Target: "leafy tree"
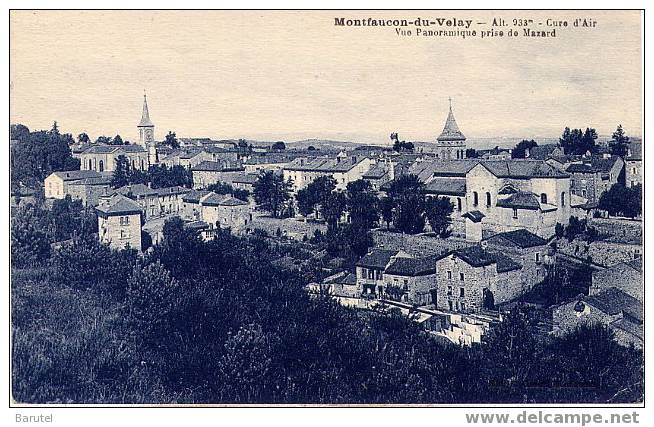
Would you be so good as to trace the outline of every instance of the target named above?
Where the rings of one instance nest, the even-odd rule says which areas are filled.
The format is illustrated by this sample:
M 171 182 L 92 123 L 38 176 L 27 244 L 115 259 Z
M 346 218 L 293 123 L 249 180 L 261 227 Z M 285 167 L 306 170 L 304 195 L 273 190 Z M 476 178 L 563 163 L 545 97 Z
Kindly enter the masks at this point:
M 275 150 L 285 150 L 286 148 L 286 146 L 284 142 L 282 141 L 277 141 L 272 145 L 272 149 Z
M 608 212 L 612 216 L 624 216 L 634 218 L 642 214 L 642 188 L 640 184 L 628 188 L 619 183 L 615 183 L 609 190 L 604 192 L 600 197 L 598 205 L 599 208 Z
M 283 177 L 271 171 L 267 171 L 258 178 L 254 185 L 254 198 L 258 209 L 266 211 L 276 218 L 280 216 L 288 206 L 290 198 L 291 185 L 290 181 L 284 181 Z
M 519 158 L 521 159 L 526 157 L 526 150 L 533 148 L 538 146 L 537 142 L 533 140 L 523 140 L 517 144 L 511 153 L 511 158 Z
M 451 216 L 454 206 L 447 197 L 431 197 L 426 199 L 425 208 L 425 213 L 428 221 L 433 231 L 443 237 L 449 236 L 448 229 L 452 222 Z
M 393 221 L 394 204 L 393 200 L 389 197 L 383 197 L 380 201 L 380 213 L 383 220 L 386 224 L 387 229 L 391 228 L 390 227 L 390 223 Z
M 424 184 L 418 180 L 417 175 L 404 175 L 391 182 L 388 194 L 393 201 L 394 206 L 393 215 L 393 223 L 396 229 L 404 233 L 413 234 L 419 233 L 424 230 L 425 220 L 425 205 Z
M 172 149 L 176 149 L 180 146 L 176 136 L 176 132 L 169 131 L 167 135 L 165 137 L 165 141 L 164 139 L 163 144 L 168 146 L 172 148 Z
M 115 159 L 115 163 L 114 170 L 112 176 L 111 186 L 114 188 L 118 188 L 130 184 L 130 166 L 129 161 L 126 156 L 120 155 Z
M 336 187 L 336 181 L 330 176 L 319 176 L 297 193 L 296 198 L 298 204 L 298 208 L 302 214 L 306 216 L 313 212 L 324 214 L 324 210 L 327 206 L 331 194 Z
M 351 223 L 359 225 L 365 229 L 370 229 L 374 227 L 379 219 L 379 200 L 375 191 L 369 181 L 361 180 L 350 182 L 347 186 L 346 197 L 347 209 L 349 213 Z
M 564 236 L 564 232 L 565 228 L 563 224 L 557 222 L 555 228 L 555 233 L 556 237 L 561 238 Z
M 127 283 L 127 304 L 129 316 L 136 323 L 138 329 L 153 328 L 164 319 L 175 303 L 176 294 L 180 285 L 158 261 L 144 267 L 137 265 Z
M 193 178 L 192 171 L 180 165 L 176 165 L 169 168 L 166 164 L 157 164 L 150 166 L 148 172 L 148 177 L 153 189 L 177 186 L 182 186 L 187 188 L 191 188 L 193 184 Z
M 243 189 L 236 189 L 227 183 L 221 182 L 210 184 L 207 188 L 208 191 L 211 191 L 217 194 L 230 194 L 234 197 L 244 201 L 249 201 L 250 191 Z
M 584 131 L 581 129 L 571 129 L 566 126 L 559 141 L 566 154 L 584 155 L 587 151 L 592 153 L 596 152 L 595 140 L 597 139 L 597 134 L 595 130 L 596 129 L 588 128 Z
M 90 143 L 90 138 L 88 134 L 84 132 L 83 132 L 79 134 L 77 139 L 78 141 L 78 143 L 86 144 Z
M 613 155 L 617 155 L 623 157 L 625 157 L 628 153 L 629 146 L 630 142 L 630 138 L 626 135 L 623 128 L 621 124 L 619 124 L 616 129 L 616 130 L 612 135 L 612 139 L 609 143 Z
M 467 148 L 469 149 L 466 149 L 466 158 L 478 158 L 479 156 L 476 150 L 471 148 Z
M 414 145 L 412 142 L 400 141 L 397 133 L 393 133 L 389 136 L 393 142 L 393 150 L 397 152 L 406 151 L 411 151 L 411 153 L 414 149 Z
M 49 236 L 51 241 L 57 242 L 69 239 L 78 235 L 89 234 L 97 232 L 97 218 L 91 209 L 85 209 L 81 200 L 73 200 L 69 194 L 63 199 L 57 199 L 53 201 L 51 209 L 47 212 Z
M 328 228 L 332 229 L 336 229 L 339 221 L 346 209 L 347 203 L 346 197 L 344 193 L 340 191 L 334 191 L 329 194 L 326 199 L 324 204 L 321 209 L 324 217 L 327 222 Z
M 13 267 L 21 268 L 39 264 L 50 257 L 50 243 L 46 233 L 44 215 L 40 208 L 32 204 L 23 204 L 11 218 L 10 228 L 11 254 L 11 263 Z
M 96 144 L 111 145 L 112 139 L 111 137 L 102 135 L 97 137 L 95 142 Z
M 25 142 L 29 140 L 30 135 L 30 131 L 28 127 L 24 125 L 20 124 L 11 124 L 10 127 L 10 139 L 15 140 L 21 142 Z
M 111 145 L 125 145 L 125 143 L 120 135 L 116 135 L 109 143 Z

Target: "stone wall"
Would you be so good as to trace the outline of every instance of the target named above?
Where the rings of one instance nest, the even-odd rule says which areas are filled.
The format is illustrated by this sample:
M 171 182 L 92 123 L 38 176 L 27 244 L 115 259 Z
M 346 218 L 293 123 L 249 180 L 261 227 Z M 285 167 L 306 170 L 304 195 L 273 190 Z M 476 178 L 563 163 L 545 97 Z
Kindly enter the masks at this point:
M 262 229 L 272 236 L 276 235 L 277 229 L 281 231 L 283 235 L 298 240 L 302 240 L 305 235 L 309 239 L 314 236 L 316 230 L 320 230 L 324 235 L 328 229 L 325 224 L 306 222 L 291 218 L 280 219 L 276 218 L 262 216 L 258 216 L 253 218 L 253 219 L 248 227 L 252 230 L 257 229 Z
M 596 228 L 601 235 L 609 235 L 618 237 L 626 240 L 638 242 L 642 239 L 642 220 L 637 220 L 614 218 L 589 218 L 589 224 Z

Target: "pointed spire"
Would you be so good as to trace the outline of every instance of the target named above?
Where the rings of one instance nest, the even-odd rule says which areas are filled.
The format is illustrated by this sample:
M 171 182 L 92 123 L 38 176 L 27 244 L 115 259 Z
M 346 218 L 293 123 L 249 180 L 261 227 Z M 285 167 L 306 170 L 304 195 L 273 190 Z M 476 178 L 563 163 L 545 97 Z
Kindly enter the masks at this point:
M 452 99 L 450 96 L 449 101 L 449 113 L 447 118 L 442 132 L 437 139 L 439 141 L 465 141 L 465 137 L 459 129 L 453 114 L 452 107 Z
M 149 117 L 149 112 L 147 102 L 147 96 L 144 89 L 144 97 L 143 108 L 142 117 L 138 127 L 154 127 L 154 125 L 151 121 Z

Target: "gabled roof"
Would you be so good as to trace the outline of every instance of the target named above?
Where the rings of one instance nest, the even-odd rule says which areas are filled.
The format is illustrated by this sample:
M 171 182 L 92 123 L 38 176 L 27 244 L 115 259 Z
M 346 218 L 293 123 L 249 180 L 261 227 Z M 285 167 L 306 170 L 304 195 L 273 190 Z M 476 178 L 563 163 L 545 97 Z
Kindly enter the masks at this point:
M 141 213 L 142 209 L 140 205 L 131 199 L 120 194 L 115 194 L 107 201 L 97 206 L 96 209 L 100 212 L 111 215 L 126 214 L 132 214 Z
M 480 222 L 485 216 L 481 211 L 477 210 L 473 210 L 465 213 L 462 216 L 471 220 L 476 223 Z
M 517 247 L 524 249 L 537 246 L 542 246 L 548 243 L 546 240 L 524 229 L 519 229 L 517 230 L 509 231 L 496 234 L 484 240 L 491 242 L 502 239 Z
M 392 259 L 384 272 L 386 274 L 405 276 L 411 277 L 435 274 L 436 272 L 436 263 L 437 257 L 433 256 L 428 257 L 415 258 L 403 257 L 397 257 Z
M 155 190 L 159 196 L 182 194 L 184 194 L 189 192 L 192 191 L 188 188 L 180 186 L 175 186 L 171 187 L 167 187 L 161 188 Z
M 614 287 L 611 287 L 597 294 L 583 297 L 582 300 L 605 313 L 611 315 L 616 315 L 621 313 L 625 313 L 634 318 L 642 321 L 643 317 L 642 311 L 643 305 L 639 300 L 619 289 Z
M 183 201 L 189 203 L 199 203 L 200 199 L 210 194 L 211 194 L 211 192 L 207 190 L 199 190 L 191 189 L 190 191 L 185 194 L 182 198 Z
M 500 178 L 563 178 L 569 178 L 568 174 L 562 172 L 543 161 L 537 160 L 484 160 L 479 162 L 494 175 Z
M 304 171 L 327 172 L 325 173 L 336 172 L 347 172 L 366 159 L 366 157 L 354 156 L 354 158 L 344 158 L 338 159 L 321 157 L 323 158 L 297 158 L 290 162 L 284 169 L 289 170 Z
M 498 273 L 507 272 L 523 268 L 520 264 L 501 254 L 493 253 L 488 252 L 478 245 L 474 245 L 463 249 L 458 249 L 450 252 L 465 262 L 474 267 L 481 267 L 491 265 L 495 263 Z
M 350 272 L 344 271 L 333 275 L 326 278 L 323 282 L 325 284 L 335 284 L 352 285 L 356 285 L 356 275 Z
M 583 163 L 573 163 L 566 168 L 566 172 L 577 173 L 609 173 L 617 161 L 619 161 L 620 157 L 615 155 L 605 158 L 601 156 L 594 155 L 589 159 L 584 160 Z
M 450 178 L 434 178 L 425 184 L 425 191 L 427 194 L 450 195 L 465 196 L 466 192 L 466 179 Z
M 561 147 L 557 144 L 547 144 L 543 145 L 539 145 L 535 147 L 529 148 L 529 154 L 528 158 L 535 160 L 547 160 L 550 155 L 558 148 Z
M 408 173 L 417 175 L 419 180 L 423 182 L 426 182 L 433 177 L 465 177 L 470 170 L 480 162 L 476 159 L 465 159 L 463 160 L 432 160 L 413 163 L 409 168 Z
M 450 104 L 449 113 L 444 126 L 443 130 L 436 140 L 440 141 L 465 141 L 465 137 L 459 129 L 453 114 L 452 109 Z
M 640 142 L 631 142 L 628 147 L 629 147 L 629 153 L 625 158 L 625 160 L 630 161 L 642 161 L 642 143 Z
M 366 173 L 363 174 L 363 178 L 366 179 L 380 179 L 386 175 L 387 173 L 386 169 L 381 165 L 377 164 L 369 169 Z
M 258 174 L 250 173 L 240 173 L 242 174 L 238 174 L 232 178 L 232 182 L 235 183 L 245 184 L 252 185 L 258 180 L 259 176 Z
M 106 175 L 107 176 L 91 177 L 82 179 L 70 182 L 69 186 L 70 185 L 110 185 L 112 181 L 112 176 Z
M 79 180 L 87 178 L 98 178 L 103 176 L 99 172 L 88 170 L 76 170 L 72 171 L 56 171 L 51 174 L 60 178 L 65 181 L 72 181 Z
M 223 163 L 219 162 L 209 161 L 202 161 L 197 165 L 191 168 L 192 171 L 203 171 L 218 172 L 237 171 L 241 171 L 245 168 L 230 166 L 232 165 L 223 166 Z
M 140 197 L 155 196 L 158 194 L 157 190 L 152 189 L 144 184 L 130 184 L 116 189 L 115 192 L 131 198 L 133 197 L 138 198 Z
M 496 205 L 497 207 L 514 208 L 521 209 L 538 210 L 541 206 L 538 198 L 534 193 L 518 191 L 503 199 L 498 199 Z
M 113 153 L 117 151 L 121 150 L 127 153 L 148 152 L 145 148 L 138 144 L 116 145 L 99 144 L 95 144 L 88 147 L 82 154 L 106 154 Z
M 393 256 L 394 256 L 399 252 L 394 250 L 374 249 L 372 251 L 362 257 L 356 264 L 357 266 L 361 267 L 383 269 L 387 266 Z
M 248 205 L 248 203 L 234 197 L 230 195 L 221 195 L 212 193 L 202 199 L 202 206 L 233 206 Z

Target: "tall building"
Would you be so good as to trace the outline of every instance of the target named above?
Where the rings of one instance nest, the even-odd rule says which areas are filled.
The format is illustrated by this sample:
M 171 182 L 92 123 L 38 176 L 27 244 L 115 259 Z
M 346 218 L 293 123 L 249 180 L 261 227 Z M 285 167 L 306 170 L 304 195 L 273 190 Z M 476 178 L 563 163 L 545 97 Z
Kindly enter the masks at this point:
M 157 163 L 158 159 L 157 158 L 156 144 L 154 138 L 154 125 L 151 120 L 150 120 L 146 94 L 144 92 L 144 97 L 142 117 L 138 125 L 139 133 L 139 144 L 146 148 L 148 152 L 148 159 L 150 165 Z
M 454 117 L 452 109 L 451 97 L 450 99 L 449 113 L 444 126 L 443 130 L 437 139 L 437 157 L 443 159 L 464 159 L 466 150 L 466 138 L 460 130 Z

